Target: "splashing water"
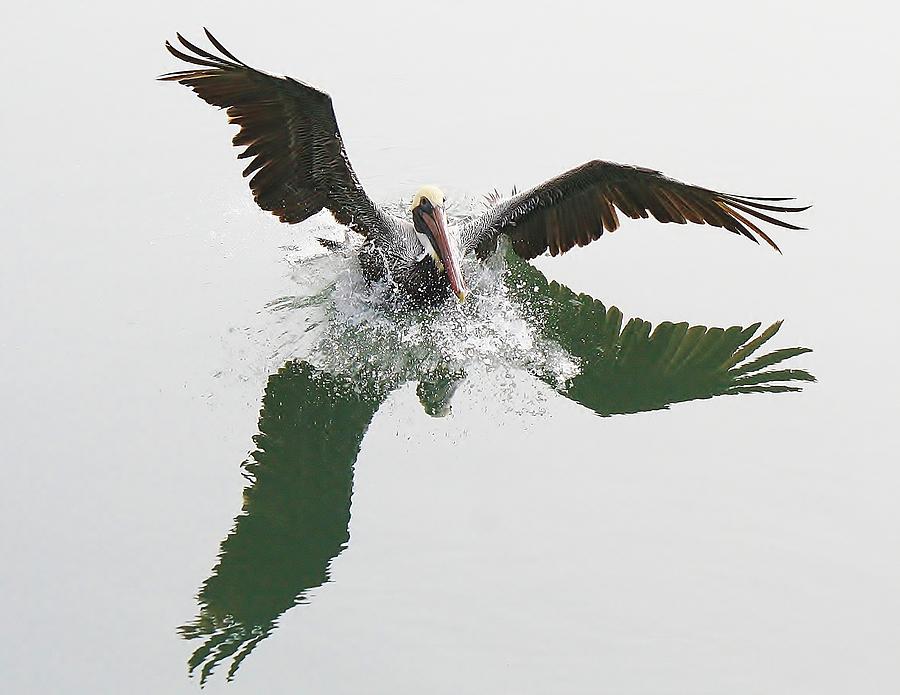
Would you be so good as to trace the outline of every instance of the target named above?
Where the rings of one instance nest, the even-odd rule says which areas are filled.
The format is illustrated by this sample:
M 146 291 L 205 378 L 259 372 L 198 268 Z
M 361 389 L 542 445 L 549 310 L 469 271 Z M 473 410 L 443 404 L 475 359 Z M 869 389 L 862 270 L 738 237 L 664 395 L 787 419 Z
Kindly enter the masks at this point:
M 399 309 L 387 283 L 370 283 L 363 275 L 357 259 L 360 241 L 350 235 L 337 250 L 290 259 L 296 294 L 272 301 L 260 316 L 265 325 L 256 329 L 254 340 L 263 341 L 270 370 L 290 360 L 302 359 L 324 371 L 368 383 L 386 386 L 423 379 L 436 373 L 464 373 L 473 369 L 495 371 L 526 371 L 548 375 L 559 384 L 577 373 L 577 362 L 557 344 L 542 338 L 528 307 L 514 302 L 503 279 L 507 267 L 501 253 L 484 264 L 470 255 L 463 259 L 462 268 L 472 290 L 468 300 L 460 305 L 453 297 L 436 306 L 414 311 Z M 311 231 L 316 237 L 332 239 L 346 234 L 338 224 L 323 217 Z M 450 223 L 458 225 L 476 212 L 475 202 L 463 201 L 451 206 Z M 405 206 L 387 206 L 390 212 L 403 215 Z

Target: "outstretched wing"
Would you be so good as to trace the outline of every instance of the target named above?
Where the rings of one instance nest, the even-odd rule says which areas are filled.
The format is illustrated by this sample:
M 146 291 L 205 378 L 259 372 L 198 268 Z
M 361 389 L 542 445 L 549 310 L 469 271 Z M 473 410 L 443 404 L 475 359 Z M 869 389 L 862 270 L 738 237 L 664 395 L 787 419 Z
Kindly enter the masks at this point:
M 765 213 L 786 213 L 803 211 L 809 207 L 790 207 L 773 204 L 792 199 L 736 196 L 682 183 L 650 169 L 595 160 L 578 167 L 495 206 L 463 230 L 462 237 L 467 250 L 477 250 L 482 256 L 494 250 L 499 235 L 507 235 L 519 257 L 530 259 L 548 251 L 554 256 L 565 252 L 575 246 L 584 246 L 601 236 L 604 231 L 615 231 L 619 225 L 617 209 L 630 218 L 646 218 L 650 215 L 661 222 L 709 224 L 746 237 L 758 243 L 758 236 L 778 251 L 777 244 L 749 217 L 788 229 L 803 229 Z
M 254 174 L 249 183 L 255 199 L 262 209 L 273 212 L 283 222 L 298 223 L 324 208 L 330 209 L 338 221 L 368 235 L 378 231 L 384 217 L 363 190 L 351 166 L 342 141 L 329 95 L 289 77 L 277 77 L 252 68 L 236 58 L 206 29 L 208 39 L 220 55 L 194 45 L 178 34 L 178 39 L 187 53 L 166 42 L 166 48 L 176 57 L 199 68 L 173 72 L 160 76 L 159 80 L 179 82 L 189 87 L 207 103 L 225 109 L 230 122 L 241 126 L 233 141 L 234 146 L 247 146 L 238 157 L 251 159 L 243 173 L 245 177 Z
M 507 284 L 513 296 L 523 303 L 545 337 L 558 343 L 581 364 L 579 374 L 563 384 L 556 384 L 551 375 L 536 374 L 564 395 L 601 415 L 632 413 L 665 408 L 674 403 L 728 394 L 799 391 L 798 382 L 814 381 L 814 377 L 803 369 L 767 369 L 811 350 L 805 347 L 784 348 L 758 355 L 759 349 L 779 331 L 781 321 L 760 332 L 759 322 L 748 327 L 713 328 L 666 321 L 654 327 L 647 321 L 634 317 L 623 324 L 622 312 L 615 307 L 607 308 L 599 301 L 554 282 L 550 282 L 534 267 L 510 253 L 508 257 Z
M 218 663 L 231 659 L 228 678 L 232 677 L 243 660 L 273 630 L 280 615 L 304 599 L 309 591 L 328 582 L 330 562 L 347 547 L 354 466 L 363 437 L 386 392 L 379 388 L 361 386 L 315 369 L 306 363 L 291 362 L 268 379 L 259 419 L 259 434 L 255 438 L 256 447 L 245 467 L 252 484 L 245 490 L 243 507 L 230 533 L 221 544 L 218 563 L 198 594 L 200 612 L 196 619 L 178 630 L 185 638 L 203 640 L 190 659 L 189 670 L 199 669 L 203 683 Z

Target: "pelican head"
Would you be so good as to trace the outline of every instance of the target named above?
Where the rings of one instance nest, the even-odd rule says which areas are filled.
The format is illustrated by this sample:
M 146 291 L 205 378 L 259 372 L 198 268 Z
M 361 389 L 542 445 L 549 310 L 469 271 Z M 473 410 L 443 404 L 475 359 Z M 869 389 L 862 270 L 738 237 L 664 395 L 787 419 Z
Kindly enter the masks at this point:
M 412 200 L 411 211 L 416 234 L 424 249 L 423 255 L 429 254 L 439 270 L 446 273 L 452 290 L 461 303 L 469 292 L 461 273 L 459 263 L 459 252 L 455 243 L 451 241 L 446 226 L 444 211 L 444 195 L 437 187 L 428 185 L 419 188 Z

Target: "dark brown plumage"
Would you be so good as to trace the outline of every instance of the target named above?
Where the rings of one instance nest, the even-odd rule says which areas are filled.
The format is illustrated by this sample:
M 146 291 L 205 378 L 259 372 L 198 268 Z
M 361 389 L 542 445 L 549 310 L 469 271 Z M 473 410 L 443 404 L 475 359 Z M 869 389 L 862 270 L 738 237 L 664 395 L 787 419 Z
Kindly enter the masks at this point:
M 178 39 L 189 54 L 166 42 L 167 49 L 176 57 L 201 68 L 167 73 L 158 79 L 175 81 L 190 87 L 207 103 L 225 109 L 230 122 L 241 126 L 233 141 L 234 146 L 247 146 L 238 158 L 252 158 L 242 174 L 253 175 L 249 184 L 260 207 L 277 215 L 282 222 L 298 223 L 324 208 L 329 209 L 341 223 L 353 226 L 365 234 L 378 218 L 375 206 L 362 189 L 348 161 L 329 95 L 292 78 L 274 76 L 249 67 L 225 48 L 209 31 L 205 30 L 207 38 L 222 55 L 216 55 L 191 43 L 178 34 Z
M 232 143 L 246 148 L 238 157 L 251 159 L 244 171 L 258 205 L 288 223 L 299 223 L 324 208 L 330 210 L 338 221 L 369 238 L 362 267 L 372 281 L 389 274 L 393 283 L 422 302 L 442 301 L 450 287 L 444 271 L 431 260 L 414 225 L 380 210 L 364 191 L 349 163 L 329 95 L 292 78 L 271 75 L 252 68 L 235 57 L 206 29 L 213 50 L 202 49 L 177 34 L 182 50 L 166 42 L 167 49 L 177 58 L 198 67 L 165 74 L 159 79 L 184 84 L 212 105 L 225 109 L 230 121 L 241 127 Z M 803 229 L 767 213 L 794 213 L 808 208 L 782 205 L 790 198 L 764 198 L 733 195 L 682 183 L 651 169 L 595 160 L 566 172 L 530 190 L 494 204 L 484 215 L 465 224 L 459 232 L 459 250 L 464 254 L 474 250 L 483 257 L 495 248 L 498 237 L 506 235 L 518 255 L 527 260 L 546 252 L 554 256 L 590 242 L 619 227 L 619 212 L 634 219 L 652 216 L 660 222 L 709 224 L 780 249 L 758 223 L 763 222 L 791 230 Z M 456 267 L 456 249 L 448 243 L 443 267 Z M 461 287 L 465 284 L 460 275 L 455 281 Z
M 651 215 L 660 222 L 709 224 L 744 236 L 758 243 L 757 235 L 779 252 L 778 246 L 749 216 L 784 228 L 796 230 L 802 228 L 766 214 L 762 211 L 785 213 L 804 211 L 809 207 L 790 207 L 773 204 L 790 198 L 763 198 L 731 195 L 679 182 L 651 169 L 595 160 L 578 167 L 497 205 L 483 220 L 475 223 L 468 237 L 472 246 L 484 255 L 494 247 L 497 236 L 504 234 L 509 237 L 517 254 L 528 260 L 548 251 L 554 256 L 597 239 L 606 231 L 615 231 L 619 225 L 617 209 L 630 218 L 646 218 Z

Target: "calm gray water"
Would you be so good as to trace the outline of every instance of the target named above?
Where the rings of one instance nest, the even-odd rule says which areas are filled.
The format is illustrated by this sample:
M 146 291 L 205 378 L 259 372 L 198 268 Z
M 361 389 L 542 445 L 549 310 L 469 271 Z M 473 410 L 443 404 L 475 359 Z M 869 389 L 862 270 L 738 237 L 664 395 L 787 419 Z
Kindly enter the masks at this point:
M 892 213 L 898 161 L 895 19 L 862 3 L 836 11 L 812 2 L 733 7 L 712 2 L 606 7 L 391 3 L 367 10 L 296 3 L 192 7 L 165 1 L 150 8 L 18 6 L 0 27 L 5 79 L 0 272 L 5 515 L 0 536 L 0 686 L 4 692 L 197 692 L 207 666 L 206 691 L 242 693 L 856 693 L 900 690 L 900 518 L 896 456 L 897 236 Z M 310 230 L 332 229 L 321 218 L 291 229 L 254 207 L 222 116 L 180 87 L 151 79 L 174 66 L 161 44 L 178 30 L 196 38 L 205 23 L 246 62 L 321 85 L 332 94 L 350 157 L 373 198 L 390 204 L 405 200 L 421 182 L 437 182 L 463 210 L 491 188 L 528 187 L 595 156 L 654 167 L 683 180 L 749 195 L 793 195 L 815 206 L 802 217 L 810 231 L 777 233 L 783 256 L 717 230 L 632 221 L 589 247 L 534 264 L 546 277 L 595 299 L 586 335 L 616 306 L 627 318 L 718 326 L 785 323 L 764 349 L 811 347 L 785 364 L 817 376 L 798 393 L 725 395 L 671 405 L 628 402 L 628 388 L 603 402 L 555 383 L 571 365 L 554 346 L 546 314 L 515 313 L 515 293 L 495 277 L 493 307 L 458 346 L 441 339 L 428 347 L 476 357 L 445 418 L 431 418 L 420 403 L 415 372 L 361 392 L 303 360 L 323 328 L 322 311 L 347 321 L 353 306 L 352 262 L 316 258 Z M 420 350 L 418 322 L 408 320 L 371 342 L 333 335 L 332 364 L 375 355 L 400 338 Z M 529 274 L 552 311 L 573 299 Z M 250 646 L 231 683 L 225 681 L 234 656 Z M 297 300 L 332 285 L 325 301 Z M 421 378 L 439 392 L 445 373 Z

